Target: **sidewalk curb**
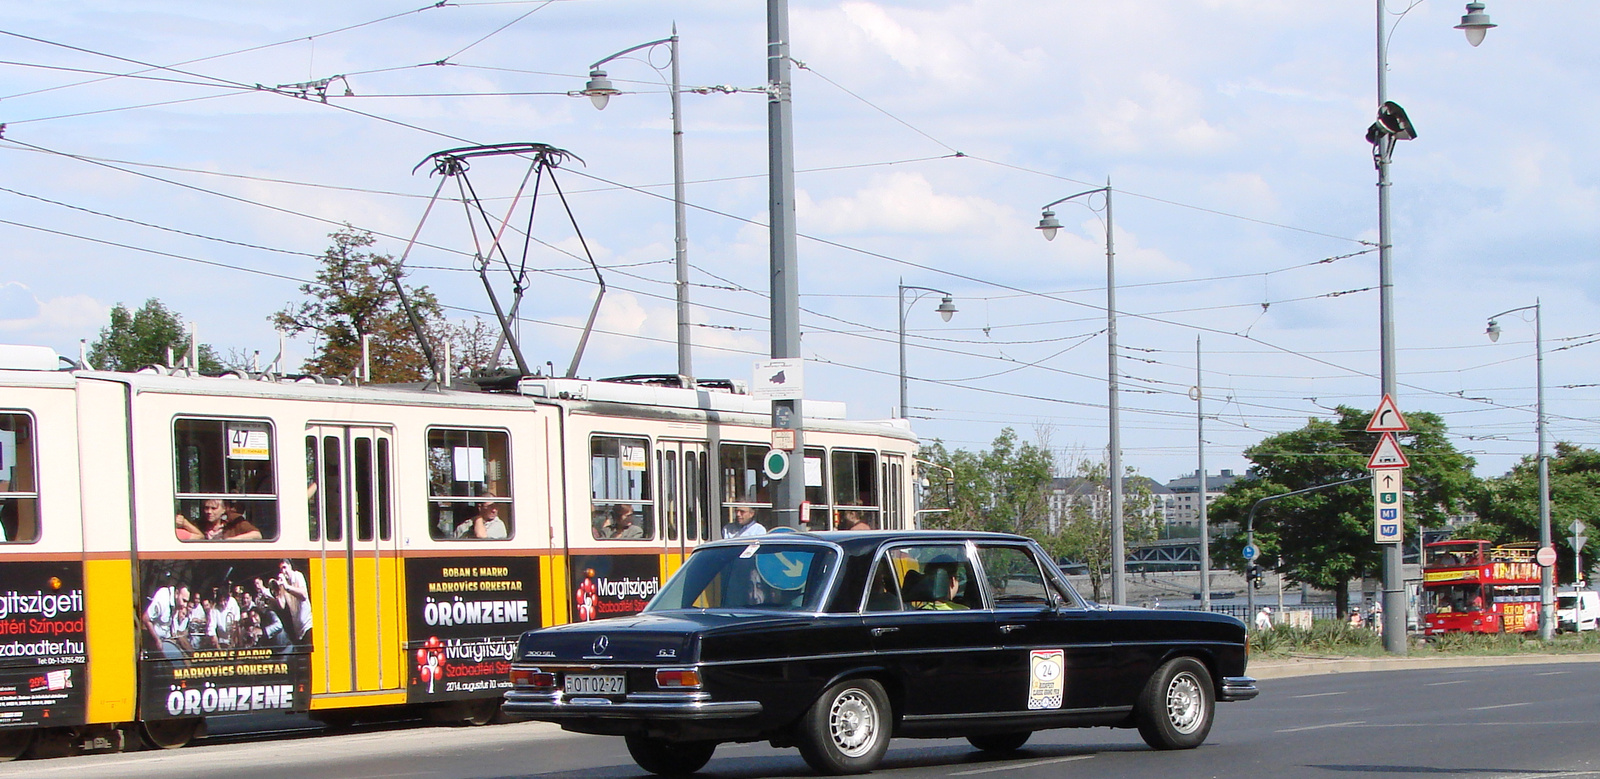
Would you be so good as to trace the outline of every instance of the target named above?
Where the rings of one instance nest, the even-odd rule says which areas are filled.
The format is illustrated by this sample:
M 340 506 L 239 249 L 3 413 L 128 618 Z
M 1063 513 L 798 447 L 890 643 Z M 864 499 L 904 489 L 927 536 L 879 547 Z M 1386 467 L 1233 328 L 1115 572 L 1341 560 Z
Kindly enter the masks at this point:
M 1329 658 L 1305 658 L 1252 660 L 1248 665 L 1246 674 L 1260 680 L 1304 676 L 1320 674 L 1444 668 L 1459 668 L 1539 664 L 1600 663 L 1600 654 L 1527 654 L 1523 655 L 1457 657 L 1430 656 L 1426 657 L 1358 658 L 1345 657 Z

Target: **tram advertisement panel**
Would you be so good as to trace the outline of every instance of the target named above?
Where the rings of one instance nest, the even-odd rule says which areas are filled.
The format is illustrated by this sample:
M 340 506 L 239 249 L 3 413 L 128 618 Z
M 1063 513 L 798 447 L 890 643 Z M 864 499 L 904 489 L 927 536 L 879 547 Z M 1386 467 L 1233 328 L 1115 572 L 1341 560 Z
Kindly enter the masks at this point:
M 475 557 L 471 558 L 408 558 L 406 562 L 409 684 L 408 697 L 413 702 L 474 698 L 498 695 L 510 687 L 510 664 L 522 632 L 541 627 L 538 557 Z
M 0 727 L 82 724 L 86 711 L 86 639 L 82 562 L 18 562 L 0 564 Z
M 656 555 L 596 555 L 592 556 L 575 556 L 571 559 L 572 589 L 574 596 L 573 621 L 578 622 L 627 616 L 639 613 L 661 587 L 660 557 Z
M 309 597 L 306 560 L 273 558 L 143 561 L 137 626 L 141 636 L 140 691 L 141 716 L 146 719 L 180 718 L 260 711 L 303 711 L 308 710 L 313 607 Z

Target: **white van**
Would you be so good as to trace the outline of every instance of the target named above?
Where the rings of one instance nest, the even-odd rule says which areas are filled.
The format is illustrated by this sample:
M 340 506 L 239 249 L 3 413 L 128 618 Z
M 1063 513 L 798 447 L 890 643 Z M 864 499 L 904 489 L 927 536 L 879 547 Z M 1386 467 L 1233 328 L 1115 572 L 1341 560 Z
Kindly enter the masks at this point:
M 1600 624 L 1600 594 L 1592 590 L 1579 590 L 1579 591 L 1557 593 L 1556 608 L 1557 629 L 1561 631 L 1578 631 L 1595 630 Z

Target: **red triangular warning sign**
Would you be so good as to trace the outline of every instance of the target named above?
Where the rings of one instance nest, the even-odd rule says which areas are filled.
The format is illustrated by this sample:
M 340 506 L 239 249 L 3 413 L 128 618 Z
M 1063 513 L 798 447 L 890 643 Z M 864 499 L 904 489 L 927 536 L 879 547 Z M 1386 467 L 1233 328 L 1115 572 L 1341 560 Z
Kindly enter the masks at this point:
M 1390 395 L 1385 394 L 1366 428 L 1367 432 L 1402 432 L 1409 431 L 1409 426 L 1399 411 L 1396 403 Z
M 1384 432 L 1367 465 L 1367 469 L 1405 468 L 1409 467 L 1409 463 L 1392 433 Z

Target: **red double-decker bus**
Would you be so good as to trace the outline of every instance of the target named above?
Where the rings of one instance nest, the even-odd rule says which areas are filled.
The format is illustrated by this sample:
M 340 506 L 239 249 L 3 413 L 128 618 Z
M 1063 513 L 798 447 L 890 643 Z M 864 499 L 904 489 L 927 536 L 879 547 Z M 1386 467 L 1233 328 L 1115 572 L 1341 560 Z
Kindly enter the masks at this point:
M 1494 546 L 1489 541 L 1465 539 L 1434 542 L 1426 546 L 1423 567 L 1423 611 L 1425 615 L 1425 634 L 1430 636 L 1454 632 L 1492 633 L 1537 631 L 1539 622 L 1539 593 L 1541 570 L 1535 561 L 1536 543 L 1519 543 Z

